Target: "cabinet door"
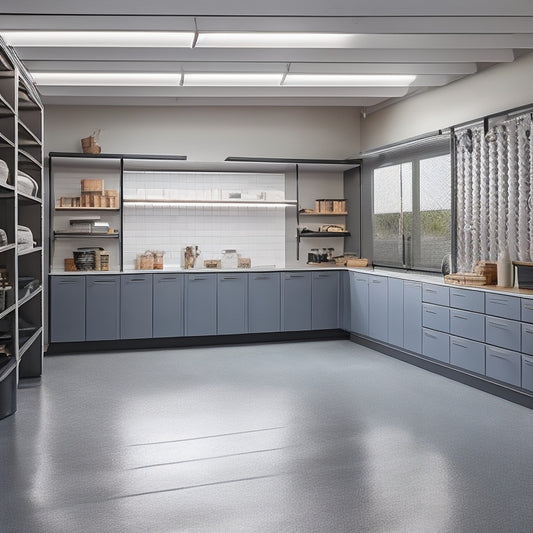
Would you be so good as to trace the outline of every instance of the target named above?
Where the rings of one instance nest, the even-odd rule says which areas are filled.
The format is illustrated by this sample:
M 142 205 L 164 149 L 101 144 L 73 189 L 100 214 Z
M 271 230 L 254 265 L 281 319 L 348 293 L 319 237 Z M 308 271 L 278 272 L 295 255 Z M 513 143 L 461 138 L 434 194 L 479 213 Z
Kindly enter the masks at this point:
M 486 376 L 517 386 L 521 386 L 521 370 L 522 358 L 519 353 L 507 350 L 495 348 L 491 346 L 486 346 Z
M 351 317 L 351 325 L 350 330 L 355 333 L 363 335 L 368 335 L 369 328 L 368 313 L 368 305 L 369 301 L 368 296 L 368 275 L 355 272 L 350 272 L 351 276 L 350 281 Z
M 278 273 L 257 273 L 249 275 L 248 320 L 248 330 L 250 333 L 271 332 L 276 332 L 281 330 L 281 275 Z
M 529 390 L 529 391 L 533 391 L 533 357 L 522 355 L 522 388 Z
M 450 337 L 450 362 L 451 364 L 464 369 L 484 375 L 485 373 L 485 345 L 483 344 L 462 338 L 456 337 Z
M 424 303 L 422 305 L 422 321 L 423 327 L 428 328 L 447 333 L 449 332 L 450 314 L 450 308 L 432 304 Z
M 488 315 L 496 316 L 508 319 L 520 320 L 521 312 L 521 300 L 517 297 L 499 294 L 485 293 L 485 313 Z
M 423 328 L 423 355 L 430 358 L 443 362 L 448 363 L 450 362 L 449 335 L 441 332 Z
M 399 347 L 403 347 L 404 329 L 404 324 L 403 320 L 404 310 L 403 280 L 395 278 L 388 278 L 388 343 Z
M 125 339 L 148 338 L 152 338 L 152 303 L 153 299 L 152 278 L 152 274 L 121 275 L 121 338 Z
M 485 301 L 485 296 L 483 292 L 469 289 L 455 288 L 450 288 L 450 307 L 480 313 L 484 313 Z
M 350 272 L 346 271 L 342 271 L 340 274 L 340 306 L 339 304 L 340 313 L 339 320 L 340 328 L 346 331 L 350 331 Z
M 153 274 L 153 337 L 178 337 L 183 335 L 184 276 L 181 274 Z
M 185 335 L 190 336 L 215 335 L 217 331 L 217 282 L 215 274 L 189 274 L 186 278 L 185 321 Z
M 516 351 L 520 351 L 521 347 L 521 326 L 519 322 L 490 316 L 485 316 L 485 337 L 486 343 Z
M 404 348 L 416 353 L 422 353 L 422 284 L 418 282 L 404 281 L 404 288 Z
M 483 314 L 460 310 L 452 309 L 450 311 L 450 332 L 455 335 L 481 342 L 484 342 L 485 338 L 485 318 Z
M 247 329 L 247 274 L 217 274 L 217 333 L 221 335 L 226 334 L 237 334 L 246 333 Z
M 449 288 L 445 286 L 427 283 L 423 283 L 423 300 L 424 302 L 436 304 L 436 305 L 449 306 Z
M 312 329 L 336 329 L 339 325 L 338 321 L 339 303 L 338 295 L 339 293 L 339 272 L 312 272 Z
M 72 275 L 68 276 L 52 276 L 50 287 L 50 338 L 51 342 L 68 342 L 85 341 L 85 276 Z
M 282 276 L 282 322 L 284 331 L 298 331 L 311 329 L 311 272 L 296 272 L 292 273 L 284 273 Z
M 369 276 L 368 295 L 369 299 L 368 318 L 369 322 L 368 327 L 368 333 L 371 338 L 387 342 L 388 338 L 388 281 L 386 277 L 378 276 Z
M 87 276 L 87 292 L 86 325 L 87 340 L 115 340 L 120 338 L 120 275 L 94 275 L 92 276 Z

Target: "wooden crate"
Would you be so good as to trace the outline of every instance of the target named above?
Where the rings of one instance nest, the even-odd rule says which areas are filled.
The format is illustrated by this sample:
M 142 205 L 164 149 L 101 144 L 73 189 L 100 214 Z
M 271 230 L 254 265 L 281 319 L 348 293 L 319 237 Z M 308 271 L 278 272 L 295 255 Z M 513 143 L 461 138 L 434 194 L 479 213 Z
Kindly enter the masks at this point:
M 104 181 L 100 179 L 81 179 L 81 189 L 82 193 L 85 192 L 98 192 L 103 195 L 104 191 Z
M 444 282 L 448 284 L 467 286 L 482 286 L 487 285 L 487 276 L 482 276 L 472 272 L 473 273 L 467 272 L 469 273 L 461 273 L 449 274 L 444 277 Z
M 492 285 L 497 283 L 497 262 L 482 261 L 478 261 L 474 268 L 474 273 L 481 276 L 485 276 L 487 279 L 487 285 Z

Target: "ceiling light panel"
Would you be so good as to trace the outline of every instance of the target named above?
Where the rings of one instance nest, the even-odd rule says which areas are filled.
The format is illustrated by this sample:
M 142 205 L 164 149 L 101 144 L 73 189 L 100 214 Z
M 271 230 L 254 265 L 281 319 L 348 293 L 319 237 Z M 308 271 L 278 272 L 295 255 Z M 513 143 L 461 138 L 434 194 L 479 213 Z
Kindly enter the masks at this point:
M 284 86 L 317 87 L 406 87 L 415 81 L 416 75 L 367 75 L 345 74 L 294 74 L 288 73 L 284 81 Z
M 194 32 L 120 31 L 6 31 L 1 34 L 8 45 L 26 47 L 125 47 L 182 48 L 192 47 Z
M 34 72 L 32 75 L 37 85 L 68 86 L 179 86 L 181 79 L 181 74 L 177 73 L 122 73 L 100 72 L 96 73 L 76 72 Z
M 350 48 L 355 46 L 358 36 L 353 34 L 341 33 L 317 33 L 295 32 L 200 32 L 195 47 L 199 48 L 203 47 L 208 48 Z
M 186 86 L 280 86 L 283 77 L 283 73 L 184 73 L 183 85 Z

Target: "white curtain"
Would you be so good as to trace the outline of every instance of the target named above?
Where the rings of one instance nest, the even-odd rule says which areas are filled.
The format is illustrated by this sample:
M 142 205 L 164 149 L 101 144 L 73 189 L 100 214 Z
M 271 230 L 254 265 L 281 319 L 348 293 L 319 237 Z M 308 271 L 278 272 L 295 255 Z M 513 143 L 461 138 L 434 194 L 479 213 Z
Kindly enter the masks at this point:
M 533 229 L 533 199 L 529 196 L 533 191 L 531 184 L 533 173 L 533 156 L 532 115 L 528 113 L 500 123 L 490 128 L 485 135 L 482 124 L 456 131 L 457 211 L 457 270 L 461 272 L 471 271 L 478 260 L 496 261 L 499 253 L 506 247 L 512 260 L 532 261 Z

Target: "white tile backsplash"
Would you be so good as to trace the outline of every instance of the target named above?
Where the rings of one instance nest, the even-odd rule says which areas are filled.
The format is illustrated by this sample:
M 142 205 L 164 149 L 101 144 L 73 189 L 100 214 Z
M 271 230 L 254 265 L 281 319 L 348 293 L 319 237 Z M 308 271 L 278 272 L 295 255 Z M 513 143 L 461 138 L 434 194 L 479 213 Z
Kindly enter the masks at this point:
M 252 266 L 265 265 L 285 266 L 285 209 L 281 207 L 248 207 L 236 205 L 229 206 L 213 205 L 208 206 L 162 205 L 126 205 L 124 211 L 123 243 L 124 247 L 124 269 L 134 269 L 136 256 L 146 250 L 165 250 L 164 267 L 175 268 L 182 266 L 184 247 L 190 245 L 198 245 L 201 252 L 198 263 L 202 267 L 204 259 L 221 259 L 223 249 L 236 249 L 241 256 L 251 258 Z M 159 199 L 206 200 L 227 198 L 230 192 L 238 192 L 248 200 L 257 199 L 261 194 L 269 200 L 283 201 L 286 177 L 282 174 L 180 173 L 137 173 L 127 172 L 124 181 L 124 197 L 142 200 Z

